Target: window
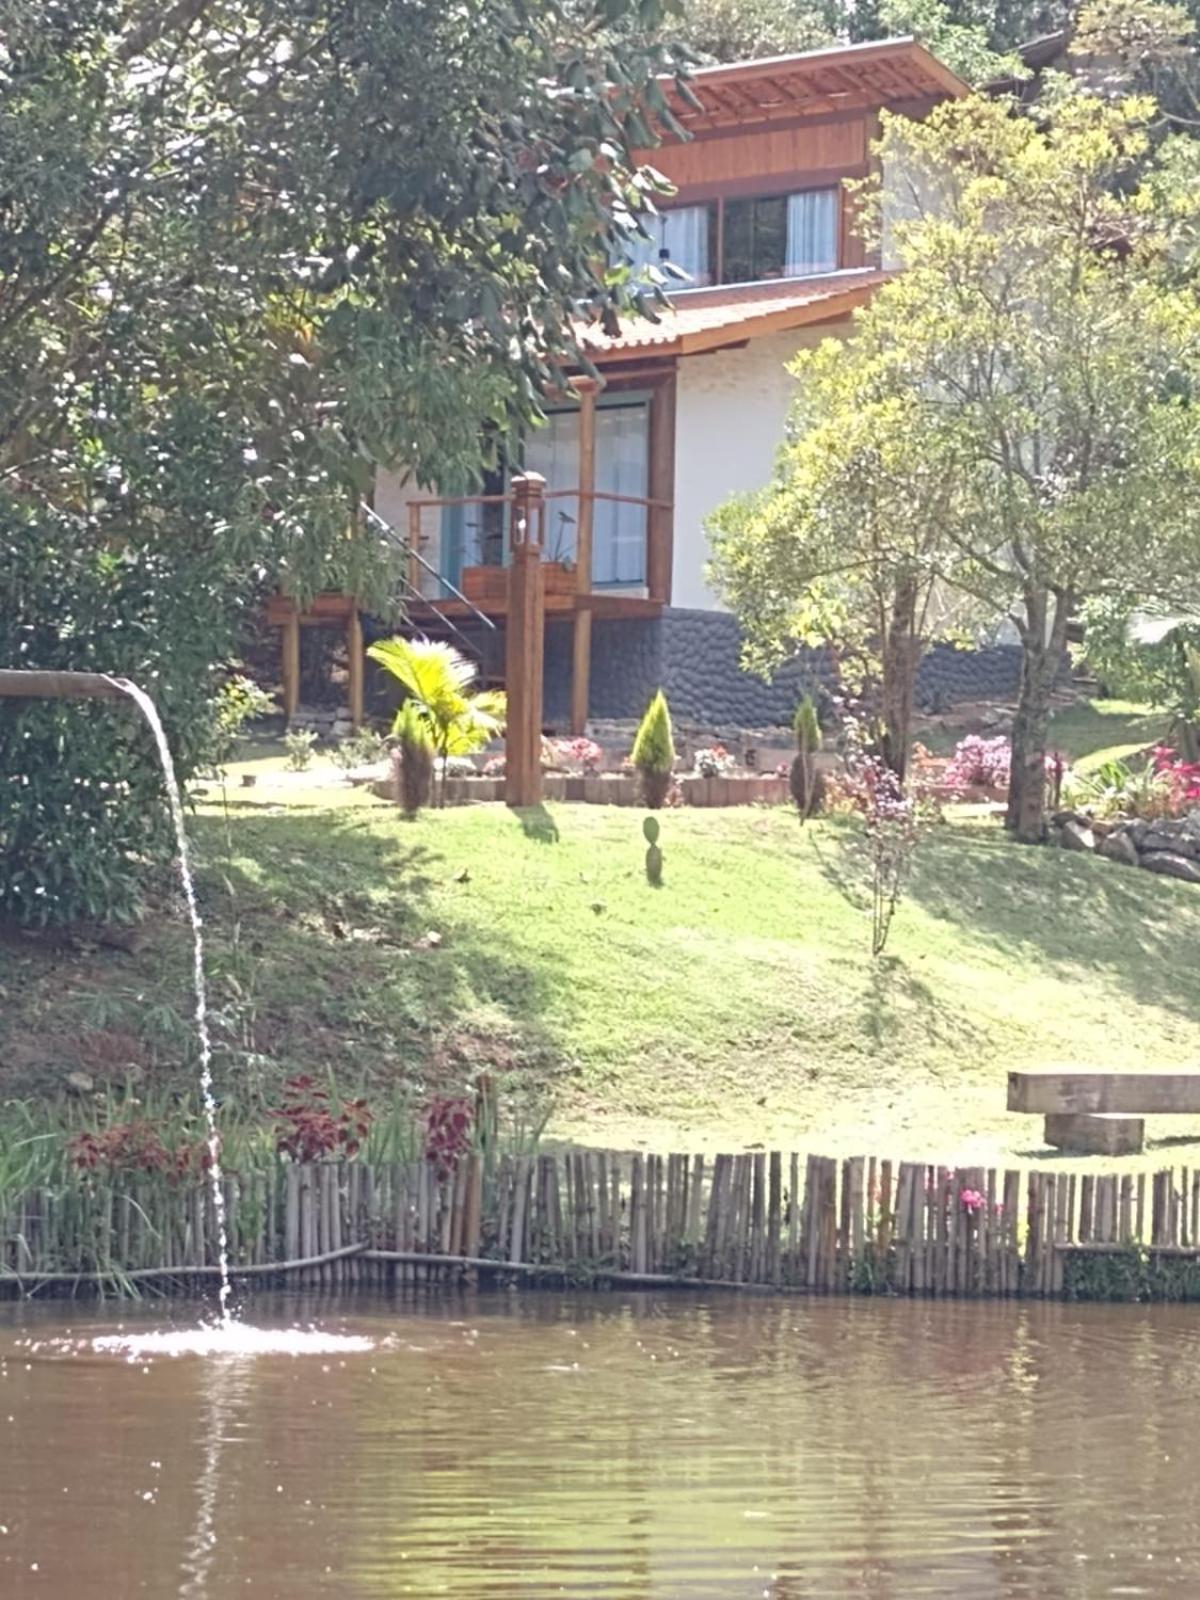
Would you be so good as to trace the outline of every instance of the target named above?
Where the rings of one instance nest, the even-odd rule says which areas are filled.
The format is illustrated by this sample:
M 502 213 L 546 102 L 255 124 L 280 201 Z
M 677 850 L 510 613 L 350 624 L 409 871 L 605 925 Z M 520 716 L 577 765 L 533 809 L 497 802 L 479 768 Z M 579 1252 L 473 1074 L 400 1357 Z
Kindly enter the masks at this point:
M 720 281 L 727 283 L 751 282 L 834 271 L 838 265 L 838 191 L 832 188 L 765 197 L 725 200 L 723 207 L 723 245 Z
M 643 218 L 643 225 L 650 236 L 648 240 L 637 237 L 630 240 L 629 257 L 635 277 L 640 276 L 646 266 L 667 261 L 687 275 L 686 283 L 680 285 L 673 274 L 664 274 L 669 280 L 667 286 L 702 286 L 712 282 L 710 262 L 714 253 L 710 246 L 715 209 L 708 205 L 693 205 L 667 210 L 655 216 Z
M 596 415 L 595 489 L 598 493 L 644 499 L 648 492 L 649 401 L 645 392 L 618 392 L 600 395 Z M 592 582 L 595 587 L 643 584 L 646 576 L 647 513 L 645 505 L 596 498 L 593 516 Z M 579 472 L 579 412 L 574 408 L 551 412 L 544 426 L 531 430 L 525 440 L 525 468 L 545 476 L 547 491 L 578 489 Z M 548 560 L 574 560 L 576 545 L 577 497 L 549 499 L 546 509 L 544 554 Z

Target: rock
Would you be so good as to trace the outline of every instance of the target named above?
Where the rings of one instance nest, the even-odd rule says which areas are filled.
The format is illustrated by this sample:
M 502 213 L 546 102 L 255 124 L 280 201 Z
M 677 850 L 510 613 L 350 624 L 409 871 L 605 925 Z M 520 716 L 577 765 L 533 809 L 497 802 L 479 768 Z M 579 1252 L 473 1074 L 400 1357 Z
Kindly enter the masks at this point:
M 1063 848 L 1074 851 L 1091 852 L 1096 849 L 1096 840 L 1091 828 L 1072 816 L 1064 822 L 1061 829 L 1060 841 Z
M 1200 883 L 1200 864 L 1183 855 L 1164 850 L 1144 852 L 1140 859 L 1140 865 L 1147 870 L 1194 883 Z
M 94 1088 L 94 1080 L 88 1073 L 78 1070 L 68 1074 L 65 1081 L 67 1086 L 72 1092 L 80 1094 L 90 1093 Z
M 1152 825 L 1140 842 L 1139 847 L 1143 853 L 1155 853 L 1168 852 L 1187 857 L 1195 857 L 1200 843 L 1184 833 L 1180 825 L 1172 822 L 1160 822 Z
M 1100 855 L 1123 864 L 1136 867 L 1139 863 L 1139 853 L 1128 832 L 1122 831 L 1114 831 L 1099 840 L 1096 850 Z

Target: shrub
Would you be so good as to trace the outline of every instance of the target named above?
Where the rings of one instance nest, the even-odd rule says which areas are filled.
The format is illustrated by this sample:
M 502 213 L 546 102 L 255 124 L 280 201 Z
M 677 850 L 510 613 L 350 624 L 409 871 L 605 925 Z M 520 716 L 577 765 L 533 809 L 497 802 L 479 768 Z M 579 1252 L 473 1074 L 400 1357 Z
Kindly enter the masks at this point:
M 645 856 L 645 871 L 648 882 L 654 887 L 660 887 L 662 882 L 663 854 L 659 846 L 660 826 L 656 818 L 648 817 L 643 822 L 643 835 L 647 842 L 647 848 Z
M 816 706 L 811 695 L 805 695 L 797 706 L 793 719 L 793 729 L 798 749 L 788 773 L 790 791 L 803 821 L 813 814 L 822 803 L 824 788 L 822 778 L 815 768 L 815 755 L 821 745 L 821 730 Z
M 864 832 L 869 854 L 872 928 L 871 954 L 878 956 L 884 950 L 918 838 L 918 821 L 915 803 L 904 791 L 895 772 L 881 761 L 871 760 L 863 772 L 864 801 L 862 809 Z
M 317 1086 L 311 1077 L 303 1075 L 288 1079 L 284 1085 L 285 1101 L 281 1107 L 269 1110 L 268 1116 L 277 1124 L 276 1149 L 297 1163 L 314 1162 L 333 1155 L 352 1158 L 359 1153 L 373 1120 L 373 1115 L 365 1100 L 336 1101 L 327 1090 Z
M 543 741 L 543 763 L 555 769 L 563 769 L 575 774 L 590 774 L 598 771 L 603 758 L 602 747 L 586 737 L 570 738 L 558 738 Z
M 409 698 L 401 707 L 394 722 L 393 732 L 398 742 L 397 758 L 400 792 L 402 808 L 407 815 L 414 816 L 430 799 L 434 757 L 433 733 L 429 722 L 414 699 Z
M 631 758 L 640 780 L 644 802 L 652 809 L 660 809 L 666 800 L 671 786 L 675 754 L 669 708 L 665 697 L 660 689 L 652 699 L 640 723 L 633 747 Z
M 384 759 L 388 750 L 388 740 L 375 729 L 363 728 L 340 742 L 333 752 L 334 762 L 346 773 L 362 767 L 375 765 Z
M 1010 780 L 1011 764 L 1011 744 L 1008 738 L 1001 736 L 988 739 L 978 735 L 970 735 L 959 741 L 945 773 L 944 781 L 949 786 L 960 789 L 976 787 L 1007 788 Z
M 297 729 L 288 732 L 284 738 L 284 745 L 287 752 L 287 766 L 289 770 L 300 772 L 310 768 L 313 756 L 313 749 L 318 735 L 311 729 Z
M 735 757 L 728 753 L 722 745 L 698 749 L 694 754 L 693 769 L 696 776 L 704 778 L 714 778 L 723 776 L 735 770 L 737 764 Z
M 222 769 L 233 756 L 237 741 L 247 721 L 270 714 L 275 708 L 273 699 L 251 679 L 236 673 L 225 680 L 216 696 L 210 754 L 211 763 L 215 769 Z

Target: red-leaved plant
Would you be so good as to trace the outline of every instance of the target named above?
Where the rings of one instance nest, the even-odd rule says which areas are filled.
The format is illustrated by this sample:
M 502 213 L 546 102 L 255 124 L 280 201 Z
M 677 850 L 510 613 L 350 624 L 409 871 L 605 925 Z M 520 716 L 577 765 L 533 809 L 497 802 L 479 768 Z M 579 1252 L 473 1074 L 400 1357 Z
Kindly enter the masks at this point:
M 438 1181 L 444 1182 L 454 1175 L 461 1160 L 470 1150 L 474 1111 L 473 1103 L 465 1097 L 438 1097 L 431 1102 L 426 1114 L 425 1143 L 425 1159 L 433 1168 Z
M 269 1115 L 278 1125 L 276 1149 L 297 1163 L 315 1162 L 335 1155 L 351 1158 L 359 1154 L 374 1116 L 364 1098 L 333 1102 L 328 1091 L 318 1086 L 310 1076 L 300 1075 L 287 1079 L 284 1088 L 287 1098 L 283 1106 L 270 1110 Z
M 180 1182 L 201 1176 L 211 1166 L 211 1153 L 205 1140 L 199 1140 L 170 1148 L 164 1144 L 160 1131 L 146 1119 L 132 1119 L 96 1132 L 86 1131 L 74 1135 L 67 1143 L 67 1154 L 73 1165 L 82 1171 L 112 1174 L 138 1173 L 160 1175 L 173 1182 Z

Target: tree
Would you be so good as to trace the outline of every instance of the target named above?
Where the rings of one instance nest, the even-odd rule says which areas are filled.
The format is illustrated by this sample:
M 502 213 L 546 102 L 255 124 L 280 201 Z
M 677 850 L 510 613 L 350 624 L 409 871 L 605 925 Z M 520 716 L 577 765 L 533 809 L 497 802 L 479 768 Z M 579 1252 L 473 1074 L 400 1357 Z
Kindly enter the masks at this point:
M 710 575 L 744 626 L 748 665 L 766 673 L 795 653 L 797 645 L 826 646 L 835 654 L 844 685 L 879 708 L 875 738 L 886 764 L 903 779 L 908 757 L 916 675 L 929 639 L 961 618 L 943 579 L 943 511 L 954 491 L 953 467 L 942 458 L 914 459 L 909 436 L 918 425 L 920 398 L 895 386 L 888 364 L 875 360 L 860 334 L 849 344 L 833 338 L 797 356 L 791 367 L 799 386 L 774 480 L 761 494 L 733 498 L 708 521 L 714 554 Z
M 471 691 L 478 671 L 474 663 L 445 642 L 396 638 L 371 644 L 366 653 L 399 681 L 409 696 L 397 714 L 393 732 L 413 745 L 410 702 L 428 726 L 432 748 L 442 764 L 441 804 L 445 803 L 448 759 L 473 755 L 503 731 L 506 703 L 502 691 Z
M 299 597 L 341 585 L 390 610 L 396 593 L 383 547 L 353 511 L 377 464 L 406 466 L 426 481 L 480 469 L 481 431 L 499 440 L 528 420 L 574 358 L 578 313 L 611 318 L 629 290 L 608 268 L 656 182 L 632 166 L 631 149 L 651 144 L 650 115 L 669 116 L 655 74 L 668 54 L 646 38 L 671 0 L 580 0 L 569 36 L 552 0 L 308 0 L 89 0 L 50 9 L 9 0 L 0 33 L 0 659 L 46 668 L 101 667 L 137 678 L 159 698 L 184 779 L 194 768 L 218 674 L 245 611 L 275 582 Z M 0 912 L 38 921 L 135 909 L 137 860 L 161 853 L 145 790 L 155 783 L 115 717 L 91 720 L 75 707 L 0 707 L 0 771 L 37 781 L 36 807 L 23 786 L 0 785 Z M 136 761 L 137 778 L 80 809 L 79 786 L 126 779 Z M 642 32 L 612 39 L 606 25 L 636 10 Z M 38 884 L 13 863 L 42 860 Z
M 1171 715 L 1171 734 L 1188 761 L 1200 760 L 1200 612 L 1130 615 L 1125 605 L 1099 599 L 1084 607 L 1087 666 L 1099 674 L 1109 692 L 1162 707 Z

